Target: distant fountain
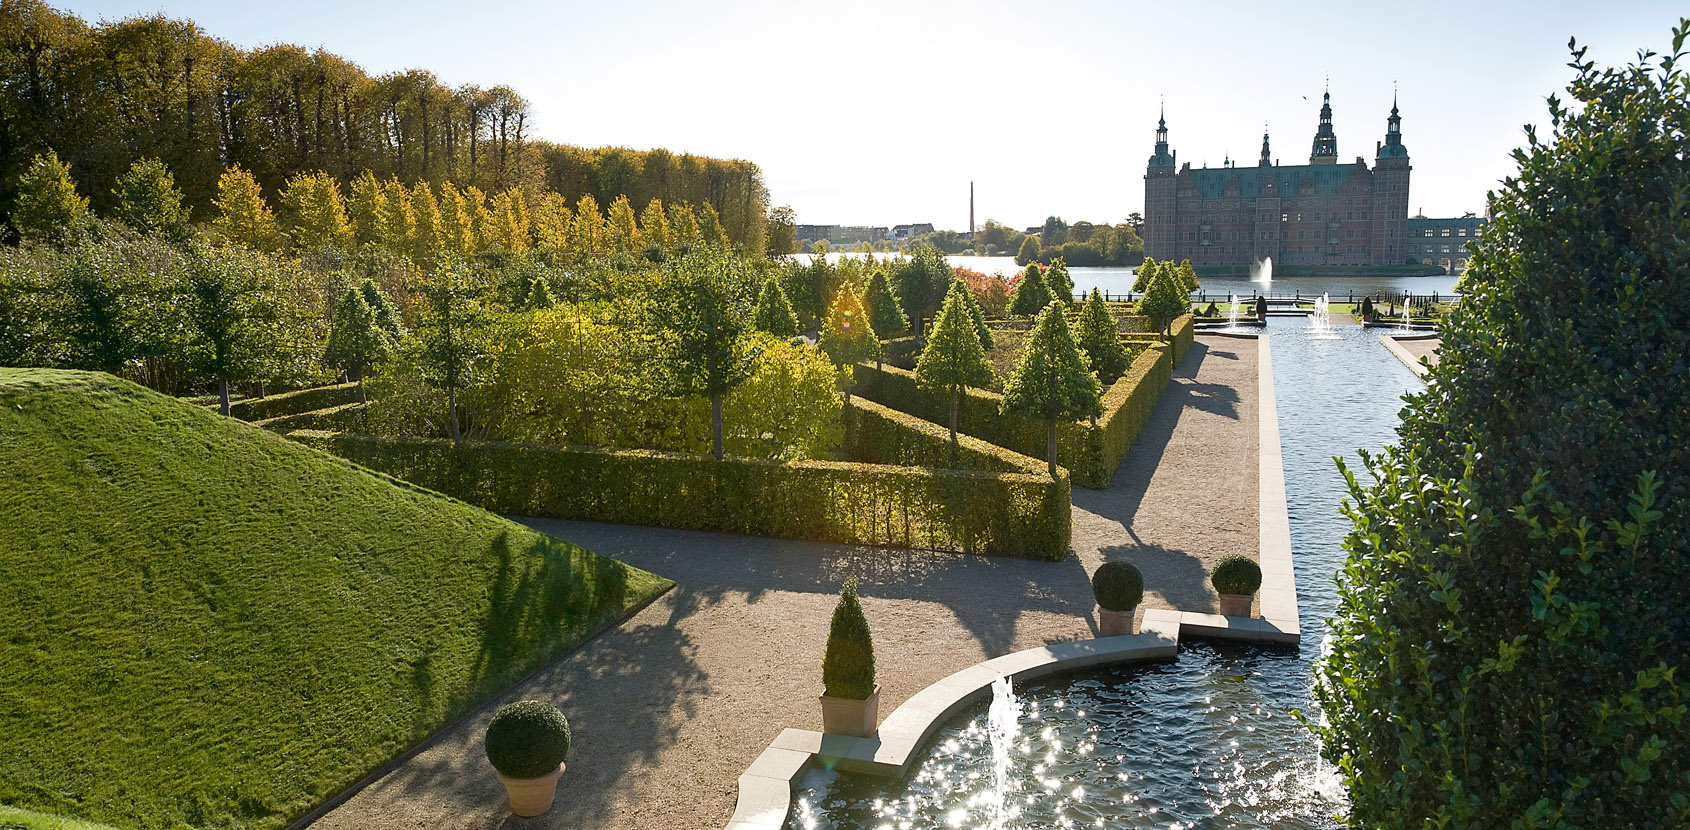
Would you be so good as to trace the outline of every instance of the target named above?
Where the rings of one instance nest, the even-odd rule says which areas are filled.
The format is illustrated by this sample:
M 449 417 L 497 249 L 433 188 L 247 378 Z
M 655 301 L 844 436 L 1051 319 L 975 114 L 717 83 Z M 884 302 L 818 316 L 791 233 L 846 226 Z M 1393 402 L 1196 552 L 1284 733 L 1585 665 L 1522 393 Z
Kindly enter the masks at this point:
M 1411 304 L 1408 297 L 1404 296 L 1402 328 L 1405 332 L 1412 330 Z
M 1271 286 L 1273 266 L 1271 257 L 1264 257 L 1261 261 L 1254 263 L 1250 266 L 1251 280 L 1259 283 L 1263 286 L 1262 293 L 1267 294 L 1267 289 Z
M 990 826 L 996 830 L 1006 827 L 1015 816 L 1008 811 L 1012 749 L 1019 730 L 1020 703 L 1015 699 L 1009 677 L 999 676 L 992 684 L 992 699 L 988 712 L 988 730 L 993 756 L 994 789 L 991 802 L 992 821 Z
M 1326 292 L 1314 300 L 1313 311 L 1310 316 L 1310 325 L 1313 339 L 1337 339 L 1331 327 L 1329 307 L 1329 296 Z
M 1240 311 L 1240 305 L 1235 293 L 1229 291 L 1228 300 L 1229 309 L 1228 320 L 1229 318 L 1228 328 L 1233 329 L 1237 328 Z

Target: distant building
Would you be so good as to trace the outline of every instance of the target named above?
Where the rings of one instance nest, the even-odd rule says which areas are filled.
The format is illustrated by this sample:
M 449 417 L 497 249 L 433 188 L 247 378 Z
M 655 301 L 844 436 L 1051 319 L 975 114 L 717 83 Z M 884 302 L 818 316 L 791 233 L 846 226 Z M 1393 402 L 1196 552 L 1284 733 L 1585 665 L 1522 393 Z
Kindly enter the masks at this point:
M 1443 266 L 1452 274 L 1466 270 L 1469 257 L 1468 242 L 1476 238 L 1488 220 L 1470 214 L 1461 218 L 1433 219 L 1421 215 L 1407 219 L 1405 244 L 1408 260 L 1423 264 Z
M 1146 168 L 1144 236 L 1146 255 L 1158 259 L 1188 259 L 1195 265 L 1246 265 L 1271 257 L 1275 263 L 1368 266 L 1397 265 L 1418 260 L 1405 251 L 1410 166 L 1407 152 L 1401 141 L 1400 120 L 1395 101 L 1372 169 L 1361 156 L 1352 164 L 1339 164 L 1329 94 L 1325 96 L 1308 165 L 1282 166 L 1272 159 L 1266 133 L 1257 166 L 1245 168 L 1228 161 L 1219 168 L 1178 167 L 1169 148 L 1165 118 L 1158 122 L 1155 151 Z
M 934 226 L 928 222 L 893 226 L 889 238 L 895 241 L 901 241 L 911 239 L 917 236 L 934 233 Z
M 795 240 L 802 243 L 812 243 L 825 240 L 832 242 L 839 235 L 840 225 L 812 225 L 800 224 L 795 226 L 794 231 Z

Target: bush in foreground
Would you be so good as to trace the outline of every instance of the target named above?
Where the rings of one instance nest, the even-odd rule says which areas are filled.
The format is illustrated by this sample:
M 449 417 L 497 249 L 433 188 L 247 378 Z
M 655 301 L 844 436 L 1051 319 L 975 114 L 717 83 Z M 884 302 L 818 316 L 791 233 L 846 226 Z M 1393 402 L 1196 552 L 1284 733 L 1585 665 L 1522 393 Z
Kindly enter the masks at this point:
M 1521 168 L 1489 199 L 1493 222 L 1483 231 L 1463 285 L 1464 301 L 1444 322 L 1440 365 L 1405 410 L 1400 446 L 1363 459 L 1377 484 L 1350 483 L 1354 502 L 1330 657 L 1321 663 L 1316 693 L 1330 723 L 1317 728 L 1325 755 L 1345 776 L 1356 826 L 1541 827 L 1690 827 L 1690 735 L 1684 679 L 1690 665 L 1690 390 L 1684 362 L 1690 351 L 1690 168 L 1683 155 L 1690 122 L 1690 83 L 1679 66 L 1690 20 L 1674 31 L 1673 56 L 1600 71 L 1575 50 L 1571 105 L 1549 98 L 1553 136 L 1544 142 L 1528 127 L 1528 145 L 1514 154 Z
M 856 580 L 854 576 L 846 582 L 832 616 L 823 664 L 823 677 L 826 695 L 832 697 L 860 700 L 867 699 L 875 690 L 875 666 L 872 637 L 866 618 L 857 596 Z
M 1093 573 L 1092 584 L 1095 599 L 1099 607 L 1110 611 L 1121 612 L 1132 611 L 1143 599 L 1143 581 L 1141 572 L 1131 563 L 1123 561 L 1112 561 L 1102 565 Z
M 571 744 L 571 732 L 567 719 L 556 706 L 537 700 L 526 700 L 501 706 L 490 722 L 485 737 L 485 753 L 493 767 L 508 778 L 536 778 L 549 774 L 565 760 Z
M 1218 561 L 1211 573 L 1211 582 L 1219 594 L 1252 595 L 1259 589 L 1262 579 L 1261 569 L 1257 563 L 1248 557 L 1238 554 L 1230 554 Z

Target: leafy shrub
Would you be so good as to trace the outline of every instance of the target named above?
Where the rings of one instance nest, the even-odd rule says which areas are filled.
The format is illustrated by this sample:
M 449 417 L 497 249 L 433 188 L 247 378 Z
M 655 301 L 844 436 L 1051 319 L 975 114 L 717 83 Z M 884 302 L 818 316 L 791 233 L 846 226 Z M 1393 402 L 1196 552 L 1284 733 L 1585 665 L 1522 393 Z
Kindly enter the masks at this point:
M 1570 104 L 1549 97 L 1551 140 L 1527 128 L 1527 146 L 1513 153 L 1520 167 L 1488 200 L 1492 220 L 1475 244 L 1460 303 L 1444 320 L 1440 364 L 1405 409 L 1398 447 L 1363 459 L 1376 484 L 1349 479 L 1354 504 L 1329 658 L 1320 663 L 1316 694 L 1330 722 L 1319 728 L 1324 754 L 1345 776 L 1356 826 L 1682 828 L 1690 825 L 1690 733 L 1684 676 L 1690 662 L 1690 382 L 1684 363 L 1690 351 L 1690 222 L 1690 167 L 1683 156 L 1690 119 L 1690 82 L 1681 66 L 1690 20 L 1674 31 L 1672 63 L 1643 52 L 1634 66 L 1599 70 L 1575 50 Z
M 860 700 L 867 699 L 875 690 L 875 668 L 872 637 L 865 615 L 858 600 L 856 578 L 851 576 L 844 585 L 832 616 L 823 664 L 823 677 L 826 695 L 833 697 Z
M 1131 563 L 1123 561 L 1110 561 L 1100 566 L 1093 574 L 1092 581 L 1094 596 L 1099 607 L 1109 611 L 1122 612 L 1132 611 L 1141 601 L 1143 594 L 1143 581 L 1141 572 Z
M 1260 587 L 1262 579 L 1261 569 L 1255 561 L 1241 554 L 1230 554 L 1218 561 L 1211 572 L 1211 582 L 1219 594 L 1253 595 Z
M 497 771 L 510 778 L 537 778 L 549 774 L 564 761 L 570 748 L 571 732 L 566 718 L 558 708 L 544 701 L 527 700 L 502 706 L 489 723 L 485 739 L 486 756 Z

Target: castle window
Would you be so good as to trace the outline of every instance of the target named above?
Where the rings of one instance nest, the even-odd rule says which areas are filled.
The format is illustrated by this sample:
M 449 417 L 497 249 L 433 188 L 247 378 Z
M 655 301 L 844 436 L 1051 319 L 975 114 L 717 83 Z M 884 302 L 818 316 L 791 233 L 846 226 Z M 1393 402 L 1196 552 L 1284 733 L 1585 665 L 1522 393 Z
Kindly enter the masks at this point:
M 1457 236 L 1463 237 L 1467 236 L 1467 228 L 1459 228 L 1457 232 Z
M 1451 234 L 1449 228 L 1442 228 L 1441 231 L 1441 237 L 1449 237 Z
M 1285 213 L 1281 213 L 1281 222 L 1289 222 L 1289 214 Z
M 1424 229 L 1424 237 L 1431 237 L 1435 234 L 1431 228 Z

